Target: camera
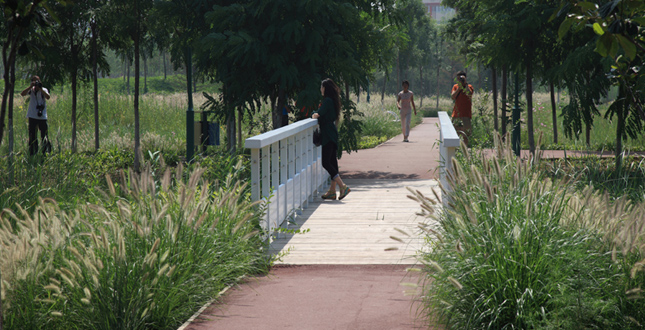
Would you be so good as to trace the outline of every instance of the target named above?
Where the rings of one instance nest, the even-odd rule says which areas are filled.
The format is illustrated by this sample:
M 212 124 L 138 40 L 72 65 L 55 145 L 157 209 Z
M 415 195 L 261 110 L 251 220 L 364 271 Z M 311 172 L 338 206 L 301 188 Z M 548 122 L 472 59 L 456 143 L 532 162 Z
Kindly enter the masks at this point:
M 42 89 L 43 86 L 41 82 L 40 81 L 36 81 L 35 83 L 34 81 L 34 86 L 40 89 Z
M 45 105 L 44 104 L 40 105 L 41 104 L 37 105 L 36 106 L 37 110 L 37 114 L 40 118 L 43 114 L 43 113 Z

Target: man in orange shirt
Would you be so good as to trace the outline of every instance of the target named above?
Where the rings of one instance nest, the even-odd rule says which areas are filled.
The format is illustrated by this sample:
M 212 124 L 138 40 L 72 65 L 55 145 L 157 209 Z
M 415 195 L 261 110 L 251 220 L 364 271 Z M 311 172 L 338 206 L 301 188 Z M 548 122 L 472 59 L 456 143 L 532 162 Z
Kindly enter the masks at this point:
M 472 125 L 471 121 L 472 117 L 472 95 L 474 91 L 473 87 L 466 82 L 466 74 L 463 70 L 456 73 L 456 84 L 452 87 L 451 97 L 455 102 L 452 114 L 452 119 L 453 125 L 459 136 L 463 138 L 466 145 L 468 145 L 468 138 L 472 132 Z

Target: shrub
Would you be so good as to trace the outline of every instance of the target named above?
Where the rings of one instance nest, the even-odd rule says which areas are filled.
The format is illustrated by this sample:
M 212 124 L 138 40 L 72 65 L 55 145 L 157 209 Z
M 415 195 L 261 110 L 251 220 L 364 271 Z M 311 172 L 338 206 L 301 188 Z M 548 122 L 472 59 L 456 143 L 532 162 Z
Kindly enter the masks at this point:
M 258 213 L 241 192 L 245 189 L 244 184 L 227 180 L 227 189 L 202 180 L 204 169 L 196 169 L 184 180 L 181 165 L 172 182 L 170 169 L 166 171 L 161 180 L 155 180 L 149 169 L 139 176 L 131 172 L 116 182 L 108 178 L 108 191 L 94 204 L 81 205 L 69 212 L 63 211 L 53 199 L 41 199 L 33 213 L 4 211 L 0 226 L 1 259 L 6 329 L 174 329 L 185 320 L 200 306 L 214 297 L 226 286 L 237 281 L 241 275 L 265 271 L 267 267 L 258 230 Z
M 645 246 L 644 206 L 614 201 L 589 189 L 580 192 L 574 190 L 575 185 L 563 180 L 551 180 L 538 170 L 539 158 L 521 162 L 513 155 L 508 144 L 502 145 L 497 137 L 497 155 L 474 157 L 466 148 L 462 149 L 462 161 L 455 160 L 451 166 L 454 172 L 450 179 L 449 207 L 437 213 L 432 200 L 416 192 L 414 198 L 423 205 L 424 215 L 437 221 L 426 224 L 428 251 L 418 256 L 427 275 L 424 284 L 424 310 L 434 323 L 446 325 L 450 329 L 542 329 L 637 328 L 645 322 L 645 301 L 637 298 L 645 279 L 641 271 Z

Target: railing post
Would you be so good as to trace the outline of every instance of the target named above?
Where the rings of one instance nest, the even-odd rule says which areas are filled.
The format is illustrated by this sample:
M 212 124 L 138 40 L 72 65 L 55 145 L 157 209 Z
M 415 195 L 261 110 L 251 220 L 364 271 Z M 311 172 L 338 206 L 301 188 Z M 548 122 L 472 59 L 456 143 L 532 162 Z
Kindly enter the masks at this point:
M 440 181 L 447 194 L 442 194 L 442 205 L 447 206 L 450 201 L 448 196 L 452 189 L 449 183 L 448 176 L 452 174 L 452 158 L 455 156 L 457 148 L 460 144 L 460 139 L 447 113 L 443 111 L 439 112 L 440 132 L 440 154 L 441 158 L 440 160 L 444 165 L 439 167 L 441 168 L 440 175 Z
M 270 188 L 274 190 L 279 189 L 280 182 L 279 161 L 278 151 L 279 141 L 277 141 L 271 144 L 271 152 L 270 156 L 271 168 L 271 181 Z M 275 205 L 271 206 L 276 210 L 277 219 L 281 219 L 283 215 L 281 211 L 280 203 L 282 198 L 279 193 L 274 196 L 275 201 Z M 278 222 L 276 225 L 277 226 L 281 225 Z
M 280 147 L 280 181 L 279 185 L 281 189 L 280 205 L 281 213 L 286 218 L 288 214 L 288 200 L 286 192 L 287 190 L 286 186 L 289 178 L 287 169 L 288 165 L 287 143 L 288 139 L 284 139 L 279 141 Z
M 260 149 L 255 148 L 251 150 L 251 198 L 255 201 L 260 200 L 260 162 L 259 164 L 260 158 Z
M 244 145 L 251 150 L 251 196 L 254 201 L 264 200 L 268 203 L 266 207 L 266 218 L 262 226 L 270 236 L 276 227 L 281 226 L 288 216 L 294 211 L 299 212 L 300 208 L 307 207 L 309 202 L 313 200 L 313 196 L 326 178 L 321 168 L 320 161 L 320 148 L 314 148 L 312 140 L 312 131 L 317 125 L 317 121 L 312 119 L 306 119 L 278 129 L 247 139 Z

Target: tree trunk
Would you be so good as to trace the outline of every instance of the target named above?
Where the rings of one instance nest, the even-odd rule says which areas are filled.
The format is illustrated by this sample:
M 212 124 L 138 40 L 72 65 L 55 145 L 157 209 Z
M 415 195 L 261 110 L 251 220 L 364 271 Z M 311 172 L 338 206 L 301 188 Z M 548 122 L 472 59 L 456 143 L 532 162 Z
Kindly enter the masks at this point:
M 134 108 L 134 141 L 134 170 L 139 172 L 141 168 L 141 158 L 140 135 L 140 125 L 139 102 L 140 60 L 140 34 L 139 23 L 137 23 L 137 28 L 135 33 L 134 48 L 134 75 L 135 79 L 134 86 L 134 102 L 133 100 Z
M 284 89 L 281 87 L 279 88 L 276 107 L 273 110 L 272 120 L 273 122 L 273 129 L 276 129 L 281 127 L 283 113 L 282 115 L 282 110 L 285 105 L 285 93 Z
M 91 21 L 92 39 L 92 49 L 93 83 L 94 87 L 93 91 L 94 109 L 95 143 L 95 150 L 98 151 L 99 149 L 99 118 L 98 83 L 98 66 L 97 61 L 98 53 L 97 44 L 98 32 L 96 24 L 97 24 L 95 19 Z
M 397 67 L 397 81 L 396 83 L 398 87 L 400 83 L 401 85 L 400 72 L 400 49 L 398 49 L 397 52 L 397 63 L 396 61 Z
M 242 132 L 243 110 L 243 107 L 238 107 L 238 112 L 237 117 L 238 115 L 237 122 L 237 137 L 238 147 L 241 151 L 242 147 L 243 149 Z
M 129 59 L 126 61 L 128 62 L 127 66 L 127 70 L 126 85 L 127 94 L 130 95 L 130 68 L 131 64 Z M 139 59 L 135 59 L 135 67 L 138 60 Z M 135 78 L 135 84 L 138 79 L 139 78 Z M 139 46 L 137 45 L 136 44 L 135 49 Z M 135 52 L 136 54 L 136 49 Z M 136 72 L 136 67 L 135 70 Z
M 384 96 L 386 88 L 386 84 L 389 76 L 389 74 L 386 69 L 383 79 L 382 91 L 381 96 L 381 101 L 382 105 L 384 101 Z
M 586 144 L 588 148 L 590 145 L 590 139 L 591 125 L 590 123 L 586 123 L 585 125 L 586 127 L 585 131 L 586 135 Z
M 8 130 L 9 154 L 8 159 L 9 183 L 14 185 L 14 144 L 15 146 L 14 137 L 13 109 L 14 101 L 14 93 L 12 92 L 9 97 L 8 110 Z M 11 79 L 11 83 L 12 89 L 15 89 L 15 61 L 11 66 L 10 71 Z M 0 312 L 0 317 L 2 315 Z
M 423 67 L 421 64 L 419 68 L 420 74 L 420 88 L 421 92 L 419 94 L 419 99 L 420 97 L 419 103 L 420 101 L 419 107 L 422 108 L 423 106 L 423 96 L 424 90 L 423 85 L 424 87 L 423 74 Z
M 623 100 L 621 105 L 617 109 L 616 113 L 617 117 L 616 134 L 615 164 L 615 167 L 617 171 L 621 170 L 622 162 L 622 136 L 624 133 L 625 120 L 625 116 L 628 104 L 625 100 L 626 96 L 625 89 L 622 82 L 619 87 L 619 92 L 618 99 Z
M 439 84 L 440 66 L 440 60 L 438 64 L 437 63 L 436 81 L 436 106 L 437 112 L 439 109 L 439 104 L 440 88 Z
M 493 100 L 493 104 L 494 126 L 494 130 L 498 132 L 499 132 L 498 113 L 498 100 L 497 79 L 497 71 L 495 67 L 492 68 L 492 74 Z
M 193 80 L 193 93 L 197 93 L 197 87 L 196 89 L 197 82 L 196 73 L 195 75 L 195 70 L 194 65 L 192 69 L 193 75 L 192 74 Z
M 11 69 L 10 69 L 15 61 L 15 56 L 17 49 L 17 40 L 20 38 L 11 34 L 11 30 L 7 40 L 3 45 L 3 65 L 5 69 L 3 77 L 5 85 L 0 111 L 0 146 L 2 143 L 5 126 L 5 117 L 7 113 L 7 105 L 9 96 L 14 93 L 15 86 L 11 83 L 10 74 Z M 21 35 L 21 32 L 17 33 Z M 8 51 L 8 57 L 6 56 Z
M 526 63 L 527 66 L 526 71 L 526 90 L 527 112 L 527 125 L 529 149 L 531 154 L 535 156 L 535 142 L 534 138 L 533 117 L 533 106 L 532 91 L 533 93 L 532 84 L 532 64 L 530 58 Z
M 71 149 L 72 153 L 76 153 L 77 149 L 77 135 L 76 137 L 77 129 L 77 80 L 78 80 L 76 72 L 73 72 L 71 78 L 72 100 L 71 111 L 72 111 L 71 115 L 72 133 L 71 131 L 72 136 L 71 141 Z
M 501 134 L 504 138 L 507 133 L 507 109 L 508 99 L 507 95 L 508 75 L 508 65 L 504 65 L 502 71 L 501 102 L 502 100 L 501 115 Z
M 229 116 L 227 118 L 227 137 L 229 148 L 229 153 L 231 153 L 232 154 L 236 152 L 236 126 L 235 109 L 231 108 L 230 108 L 228 112 L 229 112 Z M 227 106 L 230 107 L 230 104 Z
M 147 69 L 147 56 L 145 55 L 143 56 L 144 72 L 144 94 L 147 94 L 148 90 L 147 83 L 148 70 Z
M 555 97 L 554 84 L 552 80 L 550 83 L 550 94 L 552 109 L 553 134 L 554 136 L 554 144 L 558 144 L 558 139 L 557 118 L 557 107 Z
M 167 74 L 166 57 L 166 52 L 164 51 L 162 52 L 163 64 L 164 80 L 168 79 L 167 78 Z

